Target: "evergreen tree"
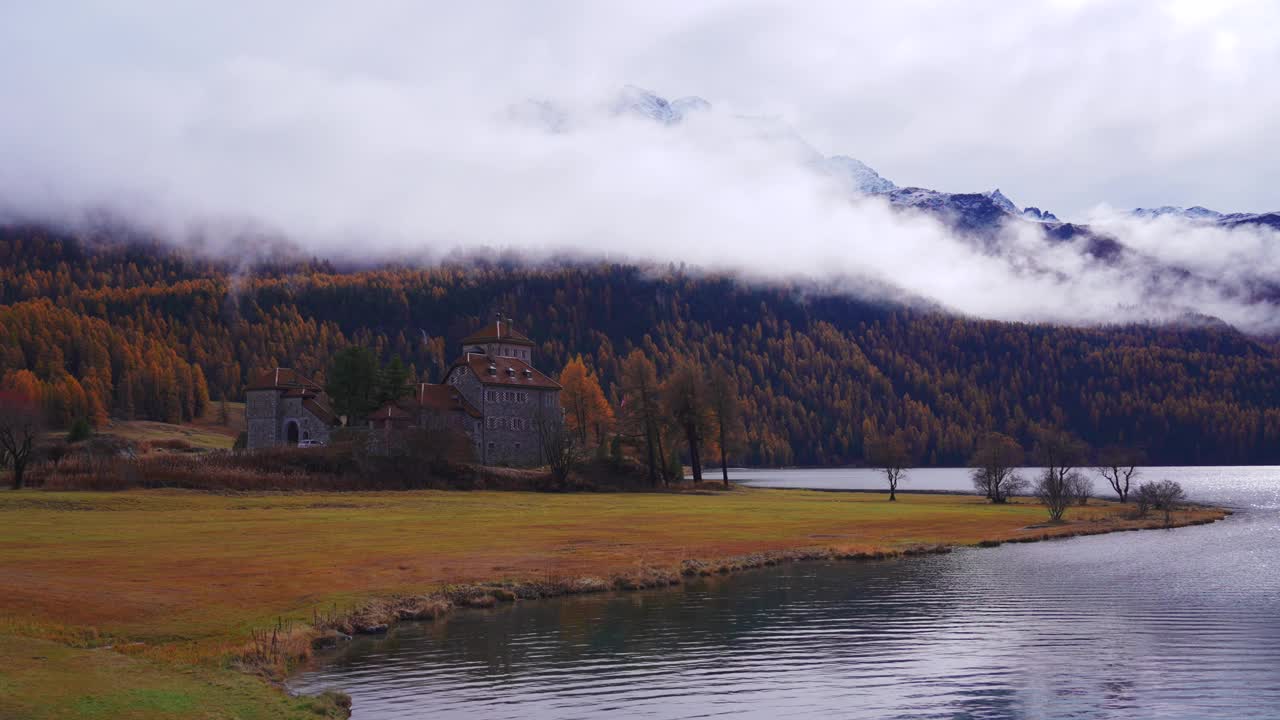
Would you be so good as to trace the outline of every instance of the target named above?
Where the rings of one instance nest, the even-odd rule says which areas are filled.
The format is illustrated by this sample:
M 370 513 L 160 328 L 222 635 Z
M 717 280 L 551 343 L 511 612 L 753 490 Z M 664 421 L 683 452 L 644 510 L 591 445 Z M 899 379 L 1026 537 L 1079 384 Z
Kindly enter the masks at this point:
M 338 415 L 347 417 L 348 425 L 362 425 L 367 415 L 377 407 L 378 385 L 379 374 L 377 361 L 373 354 L 366 346 L 348 346 L 335 354 L 327 375 L 326 390 Z
M 411 377 L 410 371 L 403 363 L 398 355 L 394 355 L 388 364 L 378 372 L 378 387 L 376 396 L 377 404 L 380 405 L 386 402 L 397 400 L 407 395 L 410 391 L 408 384 Z
M 83 417 L 77 417 L 71 424 L 66 438 L 68 443 L 77 443 L 89 439 L 92 435 L 92 428 L 87 418 Z

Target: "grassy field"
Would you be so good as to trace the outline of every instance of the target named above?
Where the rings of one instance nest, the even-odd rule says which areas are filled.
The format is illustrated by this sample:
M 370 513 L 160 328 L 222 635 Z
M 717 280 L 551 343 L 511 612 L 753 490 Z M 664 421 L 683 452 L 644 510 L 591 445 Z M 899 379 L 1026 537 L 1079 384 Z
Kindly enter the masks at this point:
M 78 648 L 51 641 L 0 635 L 0 718 L 7 720 L 61 720 L 69 718 L 100 718 L 104 720 L 182 718 L 257 720 L 318 720 L 325 717 L 342 717 L 334 705 L 321 698 L 292 698 L 253 676 L 239 671 L 200 664 L 177 664 L 131 656 L 106 648 Z
M 173 440 L 182 440 L 199 450 L 231 449 L 238 433 L 245 427 L 243 402 L 227 402 L 227 422 L 224 426 L 219 420 L 220 405 L 216 402 L 211 402 L 203 417 L 192 422 L 179 425 L 150 421 L 113 421 L 109 427 L 100 428 L 99 432 L 118 436 L 135 443 L 162 443 Z
M 673 567 L 688 558 L 715 559 L 754 552 L 815 547 L 861 550 L 890 549 L 917 544 L 966 544 L 1129 524 L 1113 504 L 1071 509 L 1067 526 L 1045 529 L 1042 507 L 1023 503 L 997 507 L 967 496 L 905 495 L 895 504 L 879 494 L 741 490 L 706 494 L 545 494 L 502 492 L 441 492 L 222 495 L 174 491 L 135 491 L 115 493 L 0 492 L 0 673 L 0 715 L 37 704 L 45 687 L 57 687 L 64 704 L 51 717 L 258 717 L 235 709 L 234 699 L 272 690 L 255 679 L 223 668 L 242 650 L 251 629 L 271 626 L 281 618 L 307 621 L 315 610 L 344 610 L 372 597 L 431 591 L 445 584 L 613 574 L 643 567 Z M 178 697 L 198 692 L 229 697 L 224 714 L 196 715 Z M 153 710 L 132 715 L 98 710 L 132 697 L 154 697 Z M 1180 519 L 1218 517 L 1217 511 L 1195 510 Z M 88 649 L 111 643 L 125 652 Z M 54 641 L 32 645 L 18 637 Z M 34 654 L 47 658 L 36 663 L 23 659 Z

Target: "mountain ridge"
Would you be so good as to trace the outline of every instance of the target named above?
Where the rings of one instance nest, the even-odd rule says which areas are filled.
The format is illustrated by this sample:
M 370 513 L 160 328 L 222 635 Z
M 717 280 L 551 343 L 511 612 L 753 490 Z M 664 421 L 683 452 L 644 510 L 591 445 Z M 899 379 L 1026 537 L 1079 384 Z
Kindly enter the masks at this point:
M 839 180 L 851 191 L 858 194 L 883 196 L 896 206 L 924 210 L 948 219 L 958 219 L 957 226 L 962 229 L 990 234 L 998 230 L 998 225 L 1013 220 L 1026 220 L 1056 227 L 1071 226 L 1065 234 L 1075 236 L 1087 233 L 1087 225 L 1063 221 L 1054 213 L 1037 206 L 1019 207 L 997 187 L 989 191 L 954 192 L 911 186 L 900 186 L 857 158 L 842 154 L 825 157 L 792 131 L 795 140 L 809 147 L 815 157 L 810 164 L 822 172 Z M 692 96 L 669 101 L 653 91 L 627 84 L 613 104 L 614 113 L 638 115 L 667 125 L 676 125 L 683 121 L 693 107 L 700 111 L 712 110 L 712 104 L 701 97 Z M 1280 229 L 1280 211 L 1253 213 L 1224 213 L 1197 206 L 1188 207 L 1162 206 L 1155 208 L 1134 208 L 1126 213 L 1132 217 L 1146 219 L 1167 217 L 1216 223 L 1228 227 L 1259 225 Z M 985 196 L 990 206 L 978 200 L 975 195 Z M 1001 212 L 992 213 L 992 206 Z

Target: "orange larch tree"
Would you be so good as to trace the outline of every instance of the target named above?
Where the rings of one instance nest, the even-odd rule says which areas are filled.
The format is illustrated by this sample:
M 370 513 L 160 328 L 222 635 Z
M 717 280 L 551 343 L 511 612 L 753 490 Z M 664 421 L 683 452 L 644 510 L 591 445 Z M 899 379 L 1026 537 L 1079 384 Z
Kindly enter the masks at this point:
M 602 447 L 613 425 L 614 415 L 595 373 L 588 370 L 580 354 L 569 361 L 560 374 L 561 391 L 561 405 L 565 409 L 567 426 L 583 446 Z

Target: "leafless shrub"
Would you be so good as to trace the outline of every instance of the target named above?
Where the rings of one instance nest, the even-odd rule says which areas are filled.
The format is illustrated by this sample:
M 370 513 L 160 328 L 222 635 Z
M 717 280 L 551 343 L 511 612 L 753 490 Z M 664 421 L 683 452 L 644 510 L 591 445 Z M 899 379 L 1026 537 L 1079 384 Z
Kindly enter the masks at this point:
M 534 425 L 538 435 L 543 457 L 549 468 L 556 484 L 562 486 L 566 484 L 570 474 L 582 460 L 582 450 L 574 433 L 570 431 L 562 419 L 549 412 L 542 412 L 534 420 Z
M 1055 522 L 1061 521 L 1066 510 L 1073 502 L 1078 502 L 1080 477 L 1078 472 L 1071 470 L 1064 472 L 1056 468 L 1046 468 L 1033 486 L 1033 494 L 1047 508 L 1051 520 Z
M 1070 483 L 1069 490 L 1075 503 L 1081 506 L 1086 506 L 1090 497 L 1092 492 L 1092 483 L 1088 477 L 1081 473 L 1073 471 L 1070 475 Z
M 1136 504 L 1139 515 L 1146 516 L 1151 509 L 1163 511 L 1166 526 L 1171 524 L 1172 512 L 1185 502 L 1186 498 L 1185 492 L 1181 485 L 1175 481 L 1166 479 L 1156 482 L 1149 482 L 1140 484 L 1134 494 Z

